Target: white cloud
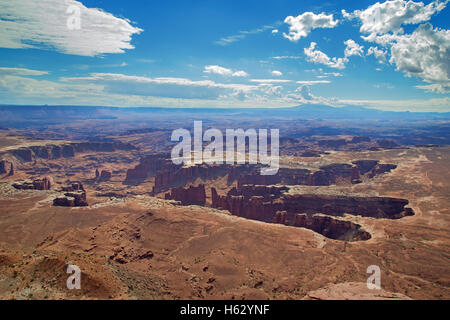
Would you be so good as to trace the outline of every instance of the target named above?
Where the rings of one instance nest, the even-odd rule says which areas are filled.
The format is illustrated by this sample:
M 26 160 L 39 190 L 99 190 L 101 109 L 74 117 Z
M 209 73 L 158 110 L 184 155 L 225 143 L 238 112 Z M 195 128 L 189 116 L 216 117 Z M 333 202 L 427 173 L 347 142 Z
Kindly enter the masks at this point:
M 386 57 L 387 53 L 387 51 L 382 50 L 377 47 L 373 47 L 373 46 L 368 49 L 367 55 L 374 55 L 377 59 L 379 63 L 385 63 L 387 59 Z
M 0 76 L 3 75 L 13 75 L 32 76 L 39 76 L 44 75 L 50 73 L 46 71 L 41 71 L 28 69 L 22 68 L 16 68 L 0 67 Z
M 277 86 L 267 83 L 263 83 L 259 85 L 259 90 L 260 90 L 266 94 L 268 95 L 275 96 L 280 96 L 281 94 L 282 88 L 283 90 L 282 86 Z
M 445 93 L 450 92 L 450 61 L 449 57 L 450 47 L 450 31 L 435 28 L 429 23 L 422 24 L 411 34 L 404 34 L 403 25 L 417 24 L 429 20 L 434 14 L 438 13 L 446 7 L 448 1 L 434 1 L 426 5 L 422 2 L 418 2 L 402 0 L 394 0 L 381 3 L 376 3 L 365 10 L 357 10 L 352 13 L 342 12 L 345 18 L 351 19 L 358 18 L 362 23 L 360 31 L 369 35 L 361 37 L 366 41 L 376 43 L 387 49 L 386 51 L 374 46 L 369 48 L 367 54 L 375 56 L 380 63 L 384 63 L 390 50 L 390 63 L 396 66 L 397 70 L 403 72 L 409 77 L 413 76 L 421 78 L 429 85 L 417 85 L 416 88 L 439 93 Z
M 365 10 L 356 10 L 352 13 L 348 13 L 344 10 L 341 11 L 345 19 L 351 19 L 358 18 L 362 24 L 360 30 L 363 33 L 370 34 L 374 36 L 378 34 L 384 34 L 390 32 L 399 33 L 403 33 L 402 25 L 415 24 L 429 20 L 433 14 L 437 13 L 444 9 L 448 1 L 434 1 L 427 5 L 422 2 L 418 2 L 402 0 L 394 0 L 381 3 L 378 2 L 370 6 Z
M 277 26 L 281 25 L 281 22 L 277 22 L 272 25 L 265 25 L 259 28 L 253 29 L 249 31 L 239 31 L 238 34 L 233 35 L 221 38 L 220 40 L 214 42 L 214 43 L 222 46 L 226 46 L 238 41 L 245 39 L 248 35 L 252 35 L 261 33 L 267 30 L 273 29 Z M 273 30 L 272 31 L 273 34 Z
M 297 41 L 303 37 L 307 37 L 311 30 L 318 28 L 334 28 L 338 24 L 338 20 L 334 20 L 332 14 L 326 15 L 325 13 L 315 14 L 311 12 L 306 12 L 296 17 L 289 16 L 283 21 L 287 24 L 290 25 L 289 30 L 289 34 L 283 33 L 283 36 L 291 41 Z
M 279 79 L 252 79 L 249 81 L 257 83 L 286 83 L 291 82 L 291 80 Z
M 274 70 L 270 73 L 274 76 L 282 76 L 283 74 L 283 73 L 277 70 Z
M 422 78 L 426 82 L 433 84 L 426 86 L 418 86 L 418 88 L 429 90 L 440 93 L 450 92 L 450 61 L 449 57 L 450 47 L 450 30 L 433 29 L 432 25 L 427 23 L 419 26 L 412 34 L 399 36 L 396 39 L 391 48 L 391 57 L 390 62 L 396 65 L 397 70 L 404 72 L 409 76 L 414 76 Z
M 204 73 L 216 74 L 224 76 L 243 77 L 247 77 L 248 75 L 245 71 L 241 71 L 243 70 L 233 72 L 233 70 L 216 65 L 208 65 L 210 66 L 205 66 L 204 71 Z
M 248 73 L 242 70 L 234 72 L 233 72 L 232 76 L 235 77 L 247 77 L 249 76 Z
M 296 91 L 299 92 L 299 93 L 303 99 L 308 100 L 313 100 L 315 97 L 311 94 L 309 86 L 305 86 L 307 85 L 299 87 Z
M 197 81 L 181 78 L 151 78 L 118 74 L 93 74 L 88 77 L 80 78 L 64 78 L 59 81 L 38 80 L 31 77 L 6 74 L 0 74 L 0 92 L 7 94 L 2 99 L 4 103 L 35 104 L 94 105 L 125 106 L 193 107 L 209 107 L 213 106 L 227 108 L 245 107 L 252 108 L 272 108 L 296 106 L 300 104 L 323 104 L 335 106 L 356 105 L 384 110 L 413 111 L 432 111 L 449 112 L 450 98 L 406 100 L 342 100 L 334 98 L 315 97 L 304 84 L 295 91 L 281 95 L 282 87 L 268 83 L 261 83 L 257 85 L 227 84 L 222 84 L 207 80 Z M 188 94 L 192 98 L 185 98 Z
M 355 55 L 360 56 L 362 57 L 364 53 L 364 47 L 360 45 L 353 40 L 351 39 L 349 39 L 344 42 L 344 43 L 346 46 L 344 54 L 345 54 L 345 57 L 349 57 Z
M 278 29 L 274 29 L 273 31 L 272 29 L 272 34 L 276 34 L 280 31 Z
M 130 43 L 133 35 L 141 33 L 143 30 L 131 25 L 129 20 L 116 17 L 99 9 L 87 8 L 80 2 L 73 0 L 60 1 L 56 0 L 22 0 L 18 1 L 0 1 L 0 47 L 18 49 L 34 48 L 43 49 L 53 49 L 62 53 L 86 56 L 93 56 L 110 53 L 122 53 L 127 49 L 132 49 L 135 47 Z M 70 30 L 67 26 L 67 20 L 71 15 L 66 12 L 70 5 L 80 8 L 81 30 Z
M 450 92 L 450 84 L 448 83 L 435 83 L 437 84 L 423 85 L 419 85 L 415 86 L 416 88 L 424 90 L 428 92 L 442 93 L 446 93 Z
M 299 56 L 276 56 L 274 57 L 271 58 L 277 60 L 292 59 L 301 59 L 301 57 Z
M 87 77 L 61 78 L 65 82 L 88 82 L 106 85 L 107 89 L 116 93 L 125 94 L 132 94 L 176 98 L 195 99 L 210 99 L 217 98 L 227 90 L 235 92 L 248 92 L 259 89 L 253 85 L 221 83 L 217 83 L 210 80 L 206 80 L 196 81 L 184 78 L 166 77 L 153 78 L 140 76 L 133 76 L 121 74 L 103 73 L 93 73 Z
M 304 48 L 304 52 L 310 62 L 322 64 L 326 65 L 332 68 L 343 69 L 345 68 L 345 63 L 349 60 L 346 58 L 337 58 L 335 57 L 331 58 L 329 57 L 324 53 L 320 51 L 315 49 L 317 44 L 315 42 L 311 42 L 310 47 L 308 48 Z
M 449 96 L 444 98 L 424 99 L 393 100 L 349 100 L 341 99 L 337 101 L 337 105 L 352 105 L 359 106 L 381 110 L 398 111 L 408 111 L 417 112 L 421 111 L 430 112 L 450 112 L 450 100 Z
M 308 85 L 323 84 L 327 84 L 332 82 L 328 80 L 308 80 L 310 81 L 306 80 L 308 81 L 298 81 L 296 82 L 297 84 Z
M 216 65 L 208 65 L 210 66 L 205 66 L 204 71 L 206 73 L 210 73 L 215 74 L 228 76 L 233 74 L 233 71 L 230 69 L 226 68 Z
M 341 77 L 342 75 L 341 73 L 335 72 L 327 72 L 329 73 L 324 73 L 324 75 L 328 76 Z

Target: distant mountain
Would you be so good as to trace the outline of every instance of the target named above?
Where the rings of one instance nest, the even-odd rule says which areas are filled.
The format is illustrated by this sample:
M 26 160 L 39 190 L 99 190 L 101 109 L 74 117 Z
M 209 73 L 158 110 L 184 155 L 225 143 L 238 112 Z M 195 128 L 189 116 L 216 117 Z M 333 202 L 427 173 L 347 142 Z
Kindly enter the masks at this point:
M 450 120 L 450 112 L 443 113 L 431 112 L 404 112 L 384 111 L 353 106 L 343 107 L 338 108 L 324 105 L 305 105 L 288 108 L 280 108 L 264 109 L 258 108 L 236 109 L 212 108 L 171 108 L 149 107 L 138 107 L 128 108 L 84 106 L 20 106 L 0 105 L 0 127 L 24 127 L 36 125 L 65 123 L 78 120 L 97 119 L 113 119 L 124 118 L 131 119 L 135 117 L 153 119 L 157 117 L 178 117 L 185 116 L 190 119 L 218 118 L 223 117 L 230 118 L 237 117 L 241 120 L 246 118 L 250 120 L 263 119 L 306 119 L 339 120 L 380 121 L 415 121 L 438 120 Z

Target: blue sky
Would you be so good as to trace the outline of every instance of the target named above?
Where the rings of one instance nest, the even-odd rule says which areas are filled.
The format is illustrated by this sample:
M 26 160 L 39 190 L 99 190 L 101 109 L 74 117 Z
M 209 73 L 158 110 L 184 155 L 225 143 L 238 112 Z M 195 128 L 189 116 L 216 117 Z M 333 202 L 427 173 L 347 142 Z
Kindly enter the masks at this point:
M 386 110 L 436 111 L 450 111 L 450 41 L 448 1 L 325 1 L 199 1 L 126 1 L 22 0 L 17 3 L 6 0 L 0 0 L 0 104 L 45 104 L 186 107 L 286 107 L 307 104 L 323 104 L 335 106 L 357 105 Z

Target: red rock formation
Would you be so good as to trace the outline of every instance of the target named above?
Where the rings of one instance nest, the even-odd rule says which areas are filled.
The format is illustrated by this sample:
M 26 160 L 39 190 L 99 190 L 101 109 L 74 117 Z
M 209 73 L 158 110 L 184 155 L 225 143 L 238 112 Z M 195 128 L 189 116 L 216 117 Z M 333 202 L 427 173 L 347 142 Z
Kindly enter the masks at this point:
M 16 157 L 25 162 L 31 162 L 32 160 L 32 152 L 30 149 L 26 148 L 19 148 L 21 149 L 12 150 L 11 153 Z
M 360 172 L 360 174 L 364 175 L 365 174 L 374 168 L 379 162 L 378 160 L 359 160 L 357 161 L 351 162 L 357 166 Z
M 286 224 L 286 218 L 287 212 L 285 211 L 277 211 L 275 215 L 274 220 L 273 222 L 279 224 Z
M 238 190 L 234 189 L 230 190 L 226 196 L 217 195 L 216 190 L 212 190 L 212 207 L 219 208 L 230 211 L 234 215 L 245 217 L 267 222 L 273 222 L 277 211 L 286 211 L 286 219 L 290 221 L 294 219 L 293 214 L 302 213 L 314 214 L 315 213 L 322 213 L 334 216 L 341 216 L 345 213 L 348 214 L 379 218 L 397 219 L 414 214 L 410 208 L 406 208 L 409 200 L 383 197 L 360 197 L 306 194 L 300 194 L 292 195 L 284 193 L 287 189 L 272 189 L 278 187 L 267 188 L 265 191 L 263 185 L 257 188 L 248 185 L 248 189 Z
M 82 184 L 78 182 L 71 183 L 73 184 L 61 187 L 61 191 L 64 195 L 54 199 L 53 205 L 56 206 L 77 207 L 88 206 L 86 198 L 86 192 Z
M 347 141 L 344 139 L 330 139 L 328 140 L 319 140 L 318 143 L 319 146 L 327 148 L 338 148 L 347 144 Z
M 33 160 L 33 158 L 48 159 L 70 158 L 74 157 L 77 152 L 112 152 L 118 150 L 133 150 L 138 148 L 131 145 L 118 142 L 87 142 L 83 143 L 74 143 L 59 145 L 51 145 L 31 146 L 27 148 L 21 148 L 9 151 L 8 152 L 20 160 L 25 162 L 29 162 Z
M 96 168 L 95 175 L 95 179 L 98 179 L 100 175 L 98 168 L 97 170 Z
M 383 140 L 378 140 L 377 142 L 380 147 L 383 148 L 389 149 L 398 147 L 399 145 L 394 141 L 390 139 L 381 139 Z
M 20 190 L 50 190 L 52 187 L 52 180 L 50 177 L 46 177 L 42 179 L 37 179 L 33 181 L 31 181 L 17 182 L 13 184 L 13 187 Z
M 112 175 L 110 171 L 102 170 L 102 171 L 100 175 L 100 180 L 103 181 L 109 181 L 111 179 Z
M 85 190 L 81 182 L 73 182 L 73 183 L 61 187 L 61 191 L 64 192 L 82 191 L 86 191 Z
M 230 171 L 243 170 L 249 170 L 247 169 L 238 169 L 234 166 L 222 165 L 198 165 L 186 167 L 177 166 L 172 164 L 157 173 L 155 177 L 155 191 L 160 192 L 174 186 L 183 186 L 191 182 L 194 182 L 197 178 L 201 178 L 203 180 L 213 180 L 227 175 Z
M 1 160 L 3 161 L 0 161 L 0 174 L 6 174 L 7 172 L 7 162 L 5 160 Z
M 200 185 L 196 187 L 192 186 L 188 188 L 173 188 L 170 192 L 165 194 L 165 200 L 172 200 L 179 201 L 183 205 L 205 205 L 206 201 L 206 194 L 204 185 Z
M 356 143 L 367 142 L 371 142 L 371 138 L 362 136 L 355 136 L 355 138 L 354 136 L 350 142 L 351 143 L 358 144 Z
M 396 165 L 388 164 L 378 164 L 377 166 L 370 171 L 367 175 L 367 177 L 372 178 L 378 175 L 388 172 L 397 168 L 397 166 Z
M 350 241 L 363 241 L 368 240 L 372 237 L 368 232 L 364 231 L 361 226 L 352 222 L 336 219 L 328 216 L 320 215 L 314 215 L 310 216 L 306 214 L 297 214 L 293 226 L 306 228 L 321 234 L 326 237 L 337 240 Z
M 157 171 L 163 170 L 173 165 L 170 160 L 169 155 L 163 155 L 157 154 L 159 155 L 150 155 L 145 157 L 141 159 L 139 164 L 133 169 L 129 169 L 127 172 L 126 181 L 130 182 L 133 181 L 140 181 L 144 180 L 151 175 L 155 175 Z
M 14 164 L 12 163 L 11 162 L 10 167 L 9 176 L 13 176 L 15 173 Z
M 317 171 L 313 173 L 309 170 L 305 169 L 300 169 L 280 168 L 277 174 L 273 176 L 263 176 L 257 173 L 241 175 L 238 180 L 238 187 L 248 184 L 259 185 L 272 185 L 276 184 L 291 185 L 302 185 L 325 186 L 334 184 L 353 183 L 360 179 L 358 167 L 348 164 L 331 164 L 333 165 L 323 166 Z
M 70 158 L 75 156 L 75 150 L 73 146 L 71 145 L 63 145 L 62 148 L 61 152 L 62 156 L 66 158 Z

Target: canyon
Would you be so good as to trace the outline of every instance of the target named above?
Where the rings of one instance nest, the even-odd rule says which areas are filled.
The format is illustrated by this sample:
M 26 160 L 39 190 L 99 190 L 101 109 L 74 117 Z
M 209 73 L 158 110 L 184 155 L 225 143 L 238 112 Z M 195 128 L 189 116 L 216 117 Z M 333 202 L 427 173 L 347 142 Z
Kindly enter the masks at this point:
M 382 271 L 383 298 L 441 299 L 449 296 L 446 249 L 448 242 L 448 168 L 450 153 L 449 147 L 432 145 L 414 146 L 402 144 L 401 134 L 386 136 L 376 134 L 330 135 L 322 125 L 301 128 L 302 123 L 275 122 L 280 128 L 280 170 L 275 176 L 261 176 L 259 165 L 175 165 L 167 152 L 173 146 L 168 139 L 172 128 L 184 125 L 175 121 L 140 124 L 105 120 L 96 126 L 80 121 L 69 128 L 55 126 L 42 131 L 11 129 L 0 132 L 0 299 L 13 299 L 46 298 L 95 299 L 294 299 L 326 298 L 338 295 L 355 298 L 378 296 L 361 289 L 367 278 L 367 265 L 379 265 Z M 83 272 L 82 289 L 77 292 L 67 292 L 65 268 L 69 263 L 78 265 Z M 265 122 L 257 126 L 270 127 L 273 123 Z M 222 125 L 230 128 L 231 122 Z

